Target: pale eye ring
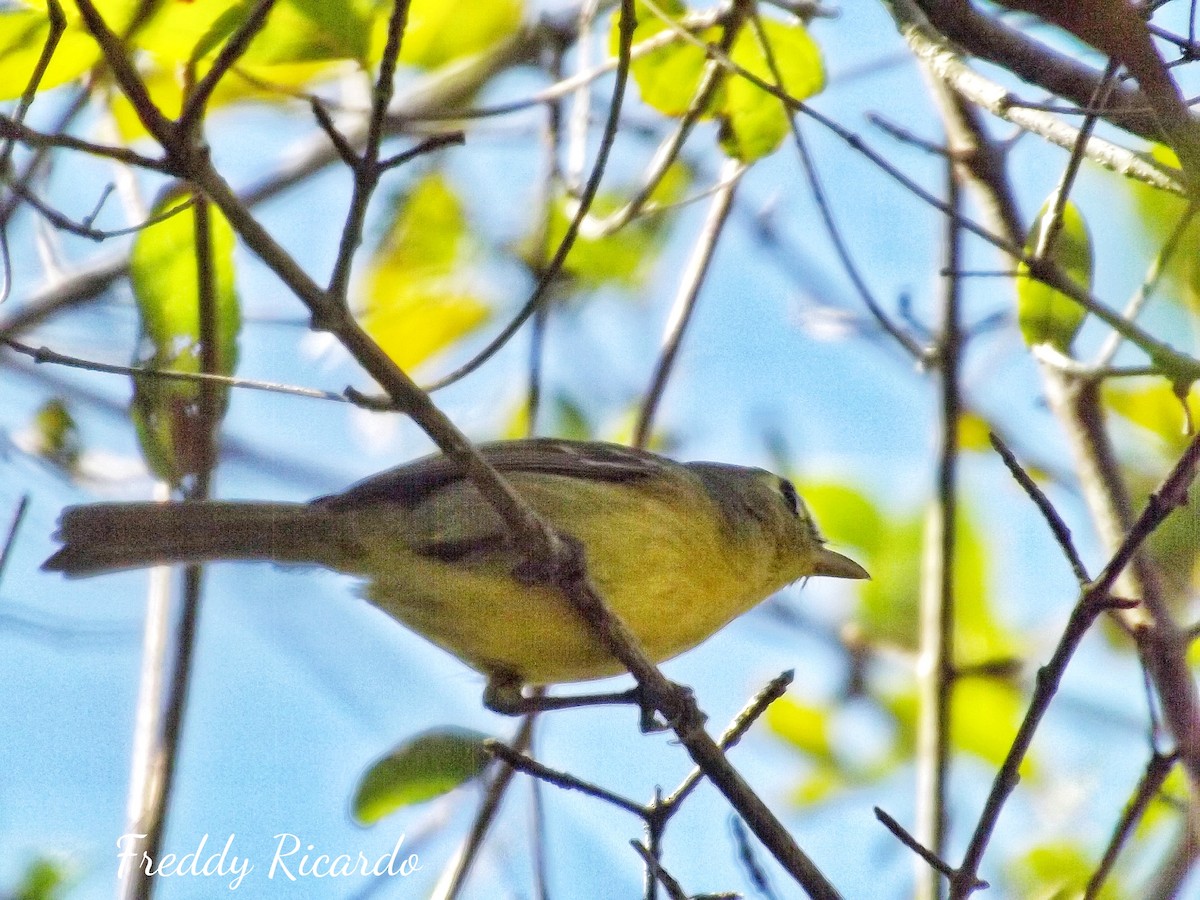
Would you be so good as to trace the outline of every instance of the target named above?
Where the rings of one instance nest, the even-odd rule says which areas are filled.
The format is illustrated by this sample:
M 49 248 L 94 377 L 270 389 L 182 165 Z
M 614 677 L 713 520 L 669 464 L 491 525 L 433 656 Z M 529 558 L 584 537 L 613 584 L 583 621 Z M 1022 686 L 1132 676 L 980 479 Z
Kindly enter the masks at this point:
M 793 484 L 786 479 L 780 477 L 779 490 L 793 515 L 800 516 L 800 501 L 796 490 Z

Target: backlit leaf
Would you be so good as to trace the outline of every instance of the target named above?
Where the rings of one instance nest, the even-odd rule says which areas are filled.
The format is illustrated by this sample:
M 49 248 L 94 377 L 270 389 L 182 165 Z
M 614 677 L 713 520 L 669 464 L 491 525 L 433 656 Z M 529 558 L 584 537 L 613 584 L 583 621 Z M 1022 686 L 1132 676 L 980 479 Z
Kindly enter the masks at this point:
M 600 236 L 590 236 L 584 230 L 579 233 L 563 266 L 563 272 L 585 288 L 613 285 L 624 288 L 634 288 L 641 284 L 657 257 L 657 253 L 666 235 L 667 219 L 659 215 L 642 215 L 613 233 Z M 650 196 L 650 203 L 664 205 L 679 201 L 691 180 L 691 173 L 687 166 L 677 163 L 669 167 Z M 565 235 L 573 212 L 565 200 L 559 200 L 552 211 L 547 234 L 548 247 L 557 247 Z M 595 198 L 589 215 L 601 220 L 627 203 L 627 194 L 603 193 Z M 527 263 L 532 264 L 540 260 L 540 249 L 527 240 L 520 251 Z
M 83 448 L 77 424 L 62 399 L 55 398 L 48 401 L 38 410 L 34 420 L 34 442 L 33 451 L 43 458 L 69 472 L 74 472 Z
M 1065 294 L 1028 276 L 1029 267 L 1022 261 L 1018 265 L 1016 283 L 1018 322 L 1026 344 L 1031 346 L 1047 343 L 1066 353 L 1086 316 L 1086 310 Z M 1085 290 L 1091 290 L 1093 267 L 1091 240 L 1085 221 L 1075 204 L 1069 201 L 1064 205 L 1061 223 L 1054 241 L 1047 249 L 1045 258 L 1055 261 L 1068 278 Z M 1044 230 L 1051 225 L 1049 199 L 1036 217 L 1024 249 L 1030 256 L 1035 252 Z
M 951 711 L 951 738 L 955 748 L 974 755 L 993 765 L 1001 764 L 1011 746 L 1026 707 L 1025 699 L 1015 686 L 1007 682 L 992 678 L 972 677 L 958 680 L 954 688 Z M 1020 768 L 1021 776 L 1028 777 L 1036 773 L 1032 758 L 1027 755 Z
M 1180 449 L 1187 440 L 1188 409 L 1191 415 L 1191 421 L 1200 427 L 1200 397 L 1194 389 L 1187 395 L 1187 409 L 1170 384 L 1160 378 L 1139 378 L 1135 379 L 1106 380 L 1101 391 L 1105 405 L 1124 419 L 1158 436 L 1170 450 Z
M 139 232 L 132 250 L 130 276 L 141 324 L 143 348 L 138 361 L 149 368 L 195 373 L 202 370 L 199 278 L 194 208 L 190 207 Z M 196 383 L 145 376 L 134 378 L 133 414 L 145 459 L 153 472 L 174 486 L 195 470 L 208 439 L 202 429 L 218 424 L 202 420 L 201 387 Z M 234 282 L 233 253 L 235 240 L 231 227 L 215 207 L 209 207 L 216 333 L 215 374 L 232 374 L 236 363 L 240 313 Z M 224 411 L 227 388 L 210 386 L 217 415 Z M 186 198 L 177 196 L 165 200 L 155 213 L 178 206 Z
M 1006 894 L 1012 896 L 1062 899 L 1081 897 L 1096 867 L 1095 853 L 1075 843 L 1061 841 L 1054 843 L 1045 843 L 1034 847 L 1018 862 L 1010 865 L 1005 878 L 1008 888 Z M 1110 878 L 1097 895 L 1097 900 L 1114 900 L 1127 895 Z
M 754 28 L 747 26 L 740 31 L 730 54 L 733 61 L 768 84 L 777 85 L 777 80 L 768 59 L 768 47 L 778 73 L 779 87 L 796 100 L 804 100 L 821 91 L 826 83 L 821 50 L 800 21 L 785 23 L 763 18 L 761 40 Z M 727 124 L 721 140 L 726 155 L 749 163 L 774 151 L 789 131 L 789 113 L 780 100 L 746 78 L 732 75 L 727 83 L 722 111 Z
M 448 183 L 440 175 L 432 174 L 420 180 L 401 200 L 391 227 L 371 260 L 359 312 L 365 328 L 401 368 L 414 368 L 474 331 L 490 317 L 491 307 L 474 289 L 471 267 L 474 250 L 462 205 Z
M 0 10 L 0 101 L 18 98 L 26 88 L 42 53 L 50 32 L 50 25 L 45 3 L 34 3 L 28 8 L 7 6 Z M 90 69 L 101 57 L 99 48 L 79 19 L 78 11 L 71 2 L 62 5 L 68 24 L 58 43 L 53 56 L 39 84 L 39 90 L 44 91 L 75 79 Z
M 523 4 L 518 0 L 462 0 L 450 4 L 442 0 L 412 0 L 401 50 L 401 62 L 428 69 L 483 51 L 517 31 L 524 15 Z M 377 54 L 381 52 L 386 33 L 386 15 L 377 26 L 376 38 Z
M 1129 229 L 1132 236 L 1139 231 L 1152 252 L 1158 252 L 1172 236 L 1187 209 L 1188 200 L 1165 191 L 1156 189 L 1136 179 L 1120 179 L 1120 184 L 1129 191 L 1136 215 L 1122 220 L 1137 225 L 1138 229 Z M 1163 286 L 1154 295 L 1169 301 L 1182 303 L 1194 313 L 1200 308 L 1200 217 L 1193 217 L 1180 239 L 1176 248 L 1163 270 Z M 1154 161 L 1178 168 L 1179 160 L 1174 151 L 1162 144 L 1154 144 L 1149 151 Z
M 667 45 L 633 58 L 630 70 L 644 103 L 669 116 L 681 116 L 692 105 L 706 62 L 704 50 L 690 42 L 678 39 Z M 635 3 L 636 26 L 632 38 L 633 47 L 666 31 L 669 27 L 657 14 L 641 3 Z M 657 4 L 659 8 L 678 23 L 686 13 L 686 6 L 677 0 Z M 619 13 L 613 19 L 609 43 L 610 54 L 616 58 L 619 47 Z M 696 37 L 707 42 L 719 40 L 720 29 L 712 28 L 699 33 Z
M 372 764 L 361 778 L 352 801 L 352 811 L 355 819 L 362 825 L 371 825 L 400 808 L 433 799 L 478 776 L 483 772 L 491 758 L 483 746 L 486 734 L 462 728 L 444 728 L 421 733 L 398 747 L 385 757 Z
M 787 695 L 771 704 L 765 715 L 766 722 L 773 732 L 807 756 L 820 761 L 830 762 L 834 760 L 830 729 L 830 709 L 802 704 Z

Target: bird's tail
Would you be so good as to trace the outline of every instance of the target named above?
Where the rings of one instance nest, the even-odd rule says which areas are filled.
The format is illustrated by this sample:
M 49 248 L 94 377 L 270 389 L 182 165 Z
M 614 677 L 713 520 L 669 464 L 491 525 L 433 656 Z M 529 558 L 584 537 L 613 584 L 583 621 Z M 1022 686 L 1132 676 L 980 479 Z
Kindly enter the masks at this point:
M 282 503 L 196 501 L 177 503 L 111 503 L 70 507 L 63 511 L 56 536 L 64 545 L 44 563 L 42 568 L 75 577 L 170 563 L 195 563 L 217 560 L 264 560 L 330 565 L 355 554 L 343 517 L 306 504 Z

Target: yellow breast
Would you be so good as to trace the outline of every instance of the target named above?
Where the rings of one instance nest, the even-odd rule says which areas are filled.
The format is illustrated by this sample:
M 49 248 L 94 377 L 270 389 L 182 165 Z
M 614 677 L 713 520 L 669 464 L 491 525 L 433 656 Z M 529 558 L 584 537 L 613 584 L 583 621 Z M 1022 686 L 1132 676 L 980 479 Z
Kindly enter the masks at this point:
M 584 546 L 591 578 L 611 608 L 635 634 L 648 656 L 657 663 L 691 648 L 781 586 L 774 571 L 774 547 L 749 549 L 734 544 L 714 507 L 706 500 L 623 489 L 610 484 L 572 485 L 570 510 L 562 507 L 559 494 L 541 483 L 521 485 L 521 492 L 552 525 L 574 535 Z M 486 674 L 515 676 L 529 685 L 572 682 L 619 674 L 624 668 L 602 649 L 559 592 L 523 585 L 510 576 L 520 558 L 509 549 L 454 563 L 428 558 L 381 539 L 374 548 L 393 559 L 366 566 L 371 576 L 365 592 L 369 600 L 414 630 Z M 404 578 L 389 578 L 387 571 L 404 572 Z M 399 566 L 394 554 L 406 556 Z

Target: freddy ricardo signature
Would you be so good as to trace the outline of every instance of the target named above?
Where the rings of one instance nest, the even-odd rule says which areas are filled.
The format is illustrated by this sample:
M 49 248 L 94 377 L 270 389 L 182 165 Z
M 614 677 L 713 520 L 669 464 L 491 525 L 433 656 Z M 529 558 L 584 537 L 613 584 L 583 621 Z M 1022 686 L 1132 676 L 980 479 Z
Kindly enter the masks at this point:
M 237 890 L 248 875 L 258 871 L 269 880 L 290 881 L 358 876 L 376 877 L 397 876 L 406 877 L 421 868 L 417 854 L 402 852 L 405 836 L 401 833 L 390 852 L 375 856 L 362 851 L 346 852 L 329 852 L 303 840 L 295 834 L 285 832 L 274 835 L 274 849 L 269 859 L 254 860 L 237 852 L 234 846 L 236 835 L 231 833 L 222 844 L 207 833 L 201 836 L 195 848 L 181 854 L 164 853 L 154 858 L 139 844 L 147 835 L 134 833 L 123 834 L 117 840 L 119 866 L 118 877 L 123 880 L 136 868 L 153 877 L 175 877 L 224 878 L 230 891 Z

